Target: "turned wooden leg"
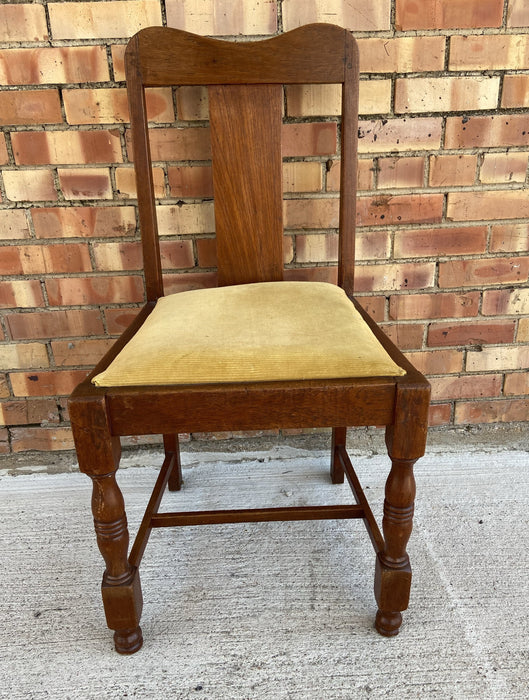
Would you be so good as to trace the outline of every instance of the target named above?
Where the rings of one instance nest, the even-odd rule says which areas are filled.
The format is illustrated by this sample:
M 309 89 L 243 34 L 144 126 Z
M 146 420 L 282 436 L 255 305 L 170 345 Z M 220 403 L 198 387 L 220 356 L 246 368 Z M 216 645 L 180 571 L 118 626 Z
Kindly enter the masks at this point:
M 346 438 L 347 428 L 343 427 L 332 429 L 331 458 L 331 465 L 330 469 L 331 479 L 333 484 L 340 484 L 344 482 L 344 470 L 340 460 L 337 455 L 337 449 L 341 446 L 345 447 L 346 443 Z
M 375 595 L 378 607 L 375 625 L 381 635 L 391 636 L 398 634 L 402 621 L 401 611 L 405 610 L 408 606 L 411 583 L 411 569 L 406 547 L 412 530 L 415 492 L 415 482 L 413 474 L 413 466 L 416 460 L 402 460 L 392 459 L 392 467 L 386 485 L 383 520 L 382 525 L 385 542 L 385 547 L 377 556 L 375 576 Z
M 172 435 L 164 435 L 164 448 L 166 457 L 172 456 L 174 460 L 170 475 L 168 481 L 168 487 L 169 491 L 177 491 L 181 489 L 183 483 L 179 447 L 178 434 Z

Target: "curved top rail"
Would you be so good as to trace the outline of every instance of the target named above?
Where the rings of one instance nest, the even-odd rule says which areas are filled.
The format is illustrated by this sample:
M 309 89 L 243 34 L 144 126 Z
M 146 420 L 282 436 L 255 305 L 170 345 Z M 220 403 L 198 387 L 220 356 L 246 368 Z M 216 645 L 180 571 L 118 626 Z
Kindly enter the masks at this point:
M 150 27 L 142 29 L 130 39 L 126 52 L 126 67 L 128 80 L 134 73 L 145 86 L 258 83 L 344 83 L 346 68 L 352 69 L 357 60 L 356 43 L 350 32 L 336 25 L 319 23 L 308 25 L 265 40 L 239 42 L 214 39 L 195 35 L 185 31 L 167 27 Z

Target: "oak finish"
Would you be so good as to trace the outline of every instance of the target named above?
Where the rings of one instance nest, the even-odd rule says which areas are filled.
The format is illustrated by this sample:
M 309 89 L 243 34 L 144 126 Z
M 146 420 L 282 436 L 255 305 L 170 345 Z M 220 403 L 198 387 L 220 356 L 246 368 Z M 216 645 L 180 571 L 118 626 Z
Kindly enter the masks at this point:
M 376 552 L 375 595 L 378 607 L 375 625 L 382 635 L 397 635 L 409 596 L 411 572 L 406 546 L 411 532 L 415 491 L 413 466 L 425 449 L 429 395 L 429 383 L 405 358 L 358 305 L 358 309 L 396 363 L 406 370 L 405 376 L 211 385 L 96 388 L 89 380 L 105 368 L 140 327 L 164 293 L 145 103 L 145 86 L 206 84 L 209 90 L 219 285 L 279 280 L 283 279 L 282 244 L 283 239 L 281 161 L 282 84 L 340 82 L 343 92 L 338 281 L 353 301 L 358 91 L 358 56 L 356 43 L 348 31 L 332 25 L 310 25 L 262 42 L 234 43 L 199 37 L 179 30 L 155 27 L 142 30 L 129 41 L 126 53 L 126 68 L 145 271 L 147 303 L 134 322 L 69 399 L 69 409 L 80 469 L 93 480 L 92 508 L 98 545 L 106 565 L 101 591 L 108 625 L 114 632 L 116 650 L 124 654 L 137 652 L 142 643 L 140 620 L 142 606 L 139 567 L 152 527 L 282 520 L 362 518 Z M 330 479 L 335 483 L 350 482 L 354 505 L 158 513 L 165 488 L 176 491 L 183 487 L 177 433 L 187 432 L 333 426 Z M 120 437 L 137 434 L 163 434 L 165 459 L 130 554 L 125 504 L 115 479 L 120 457 Z M 346 426 L 386 425 L 386 440 L 392 467 L 387 480 L 381 534 L 346 451 Z

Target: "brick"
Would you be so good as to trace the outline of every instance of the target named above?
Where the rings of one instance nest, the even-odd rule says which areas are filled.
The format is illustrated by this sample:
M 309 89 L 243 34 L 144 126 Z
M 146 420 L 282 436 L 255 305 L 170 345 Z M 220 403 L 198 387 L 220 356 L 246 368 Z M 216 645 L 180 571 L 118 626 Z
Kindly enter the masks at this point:
M 196 204 L 184 204 L 180 206 L 161 206 L 157 207 L 157 213 L 159 233 L 162 236 L 167 236 L 214 232 L 215 228 L 213 202 L 205 202 Z
M 407 31 L 417 29 L 461 29 L 468 28 L 475 29 L 483 27 L 500 27 L 503 19 L 503 0 L 423 0 L 419 2 L 415 0 L 396 0 L 396 17 L 395 26 L 397 30 Z
M 49 39 L 47 28 L 45 11 L 44 6 L 29 3 L 19 4 L 8 4 L 0 5 L 0 42 L 20 42 L 45 41 Z
M 504 395 L 524 395 L 529 394 L 529 374 L 525 371 L 522 373 L 507 374 L 505 379 L 504 390 Z
M 420 37 L 379 38 L 362 38 L 358 39 L 361 73 L 398 73 L 436 71 L 440 71 L 444 69 L 445 38 L 440 36 L 422 36 Z
M 51 246 L 39 245 L 7 246 L 2 249 L 2 257 L 0 261 L 0 274 L 23 275 L 30 275 L 52 273 L 59 273 L 91 271 L 91 264 L 88 247 L 81 244 L 63 244 Z
M 492 191 L 462 192 L 449 192 L 448 197 L 447 211 L 446 216 L 447 220 L 461 221 L 505 219 L 514 218 L 527 218 L 529 214 L 529 199 L 525 190 L 496 190 Z
M 480 352 L 470 352 L 467 354 L 466 367 L 467 371 L 471 372 L 480 371 L 517 370 L 526 370 L 529 365 L 529 346 L 525 345 L 524 346 L 508 347 L 489 347 L 485 348 Z
M 286 192 L 316 192 L 322 190 L 322 167 L 321 163 L 315 162 L 291 162 L 283 164 L 283 190 Z
M 391 4 L 390 0 L 379 0 L 375 3 L 366 4 L 363 0 L 315 0 L 311 3 L 304 0 L 289 0 L 283 6 L 283 22 L 285 31 L 311 22 L 331 22 L 355 31 L 386 31 L 390 29 Z
M 43 89 L 41 90 L 30 90 L 22 91 L 12 90 L 0 92 L 0 125 L 14 125 L 55 124 L 63 122 L 58 89 Z
M 358 296 L 357 299 L 362 307 L 375 321 L 379 323 L 385 321 L 385 310 L 386 298 L 383 296 L 376 296 L 370 295 L 368 296 Z
M 411 195 L 381 195 L 374 197 L 359 197 L 357 203 L 357 223 L 361 226 L 365 226 L 381 224 L 432 223 L 440 222 L 442 218 L 443 202 L 443 195 L 439 194 L 430 195 L 426 194 L 413 194 Z
M 435 405 L 431 405 L 429 409 L 429 426 L 436 427 L 449 424 L 451 419 L 451 414 L 452 404 L 437 404 Z
M 454 324 L 453 322 L 439 323 L 433 323 L 429 326 L 427 343 L 430 347 L 437 346 L 475 345 L 490 344 L 509 344 L 514 342 L 515 321 L 503 321 L 481 322 L 475 320 L 471 322 Z
M 358 161 L 357 178 L 357 189 L 366 191 L 374 188 L 374 167 L 372 159 L 361 159 Z M 339 191 L 340 187 L 340 161 L 334 160 L 329 160 L 326 166 L 331 168 L 327 171 L 326 184 L 327 191 Z
M 480 179 L 482 183 L 497 183 L 520 182 L 525 182 L 528 162 L 528 153 L 514 152 L 505 154 L 497 153 L 488 153 L 484 155 L 483 161 L 480 170 Z
M 462 371 L 464 354 L 462 350 L 457 349 L 446 349 L 442 350 L 435 350 L 411 352 L 406 352 L 405 355 L 416 368 L 423 373 L 429 375 L 436 375 L 455 374 Z
M 45 282 L 49 300 L 51 306 L 88 305 L 95 305 L 109 303 L 143 302 L 144 294 L 142 277 L 136 276 L 127 276 L 97 277 L 85 277 L 50 279 Z
M 359 121 L 359 140 L 358 147 L 359 153 L 370 153 L 374 152 L 439 149 L 440 145 L 442 122 L 441 118 L 426 117 L 412 119 L 406 118 L 370 121 Z
M 26 308 L 44 306 L 44 301 L 40 285 L 37 280 L 17 280 L 13 281 L 0 281 L 0 308 Z
M 111 46 L 112 65 L 114 80 L 117 82 L 121 82 L 126 80 L 125 69 L 125 62 L 124 60 L 126 47 L 126 43 L 121 44 L 116 44 Z
M 529 223 L 517 224 L 493 225 L 491 233 L 490 248 L 491 252 L 523 252 L 529 250 Z
M 84 337 L 94 335 L 102 335 L 104 331 L 99 310 L 87 310 L 73 309 L 66 310 L 34 312 L 11 314 L 6 317 L 7 324 L 12 338 L 16 340 L 57 338 L 62 337 Z
M 500 77 L 477 76 L 467 77 L 402 78 L 396 79 L 395 98 L 395 113 L 408 113 L 463 111 L 492 109 L 497 106 L 500 82 Z
M 122 162 L 121 146 L 119 130 L 97 130 L 89 131 L 21 132 L 12 134 L 13 149 L 16 163 L 26 165 L 53 164 L 87 164 L 114 162 Z
M 208 268 L 217 266 L 216 243 L 216 238 L 201 238 L 196 240 L 196 245 L 199 267 L 203 267 Z
M 455 155 L 448 155 L 430 156 L 430 163 L 429 184 L 433 187 L 462 186 L 466 186 L 474 184 L 476 179 L 477 156 L 473 155 L 453 154 Z
M 524 0 L 508 0 L 507 25 L 509 27 L 525 27 L 529 26 L 529 8 Z
M 13 391 L 14 397 L 46 396 L 69 395 L 77 385 L 80 382 L 86 377 L 87 372 L 83 370 L 71 370 L 63 371 L 51 370 L 52 371 L 18 372 L 14 372 L 9 375 Z
M 402 264 L 358 265 L 355 274 L 355 289 L 361 292 L 370 291 L 390 291 L 405 289 L 423 289 L 434 286 L 435 263 L 404 263 Z
M 10 397 L 10 390 L 7 383 L 7 378 L 5 374 L 0 374 L 0 398 L 6 398 Z
M 371 230 L 365 231 L 357 231 L 356 235 L 355 244 L 356 259 L 359 261 L 366 260 L 376 260 L 389 259 L 391 250 L 390 233 L 386 230 L 375 231 Z
M 398 230 L 395 234 L 394 254 L 395 258 L 462 255 L 485 253 L 487 244 L 487 227 L 481 226 L 479 227 L 449 228 L 410 230 Z
M 529 107 L 529 75 L 525 74 L 518 74 L 514 75 L 504 75 L 501 104 L 502 108 L 514 108 Z
M 473 399 L 479 397 L 495 397 L 501 395 L 502 381 L 502 374 L 488 375 L 477 375 L 457 377 L 433 377 L 430 381 L 432 388 L 432 400 L 434 401 L 450 399 L 454 400 L 463 399 Z
M 30 170 L 8 171 L 4 170 L 2 172 L 6 195 L 7 199 L 14 201 L 52 201 L 57 200 L 57 194 L 54 184 L 53 172 L 46 170 Z
M 186 121 L 209 120 L 209 104 L 207 87 L 203 86 L 181 86 L 176 91 L 176 102 L 177 116 L 179 120 Z
M 94 366 L 110 348 L 114 341 L 108 338 L 103 339 L 87 339 L 66 341 L 62 340 L 58 341 L 52 341 L 51 345 L 56 367 L 73 366 Z
M 203 0 L 199 3 L 194 0 L 166 0 L 168 26 L 182 29 L 199 34 L 220 36 L 229 35 L 259 35 L 274 34 L 277 30 L 277 6 L 276 2 L 255 3 L 238 5 L 237 10 L 229 5 L 225 5 L 214 0 Z
M 384 332 L 401 351 L 420 349 L 423 343 L 424 328 L 424 324 L 383 324 L 382 328 Z
M 74 449 L 73 437 L 70 428 L 28 427 L 24 428 L 15 428 L 10 431 L 11 435 L 11 444 L 13 452 L 17 453 L 35 450 L 38 451 L 53 451 L 70 450 Z
M 529 414 L 529 400 L 525 399 L 512 399 L 508 400 L 483 401 L 469 402 L 461 402 L 456 405 L 455 416 L 455 424 L 500 423 L 520 421 L 526 421 Z
M 483 315 L 529 315 L 529 289 L 523 288 L 517 289 L 508 289 L 486 290 L 483 294 Z
M 33 342 L 34 343 L 23 343 L 0 345 L 0 366 L 5 370 L 48 367 L 49 363 L 47 351 L 45 344 Z
M 107 329 L 109 334 L 114 335 L 120 335 L 135 319 L 139 310 L 138 308 L 122 308 L 105 309 L 104 314 Z
M 529 258 L 489 258 L 491 259 L 461 260 L 452 260 L 439 263 L 439 287 L 445 287 L 476 286 L 506 284 L 526 281 L 529 273 Z
M 326 266 L 320 266 L 316 267 L 292 268 L 284 270 L 284 279 L 288 281 L 304 281 L 325 282 L 333 284 L 337 284 L 337 266 L 330 267 Z
M 454 70 L 466 70 L 483 71 L 485 67 L 490 70 L 529 69 L 529 37 L 525 35 L 472 35 L 470 36 L 452 36 L 450 42 L 450 54 L 449 69 Z
M 16 209 L 12 209 L 8 210 L 0 210 L 0 239 L 4 240 L 25 239 L 30 237 L 30 232 L 26 213 L 24 210 Z
M 217 286 L 217 274 L 214 272 L 194 272 L 192 273 L 169 274 L 164 277 L 165 289 L 165 294 L 170 294 L 185 291 L 190 291 L 196 289 L 211 288 Z
M 338 257 L 338 234 L 318 234 L 316 235 L 299 235 L 295 237 L 296 241 L 296 261 L 299 263 L 337 261 Z
M 65 199 L 70 200 L 101 199 L 112 199 L 113 196 L 109 170 L 108 168 L 74 168 L 70 169 L 58 168 L 59 183 Z
M 337 151 L 337 124 L 333 122 L 317 122 L 313 123 L 291 124 L 284 124 L 282 132 L 282 151 L 283 157 L 298 156 L 317 156 L 334 155 Z
M 116 194 L 123 198 L 128 198 L 137 199 L 135 173 L 133 167 L 118 167 L 115 172 L 116 188 Z M 154 193 L 156 198 L 165 198 L 165 174 L 163 169 L 159 167 L 153 167 L 153 173 Z
M 425 159 L 421 157 L 404 157 L 402 158 L 385 158 L 379 159 L 378 164 L 379 168 L 378 175 L 378 188 L 421 187 L 423 184 Z
M 9 161 L 9 155 L 7 149 L 5 138 L 5 136 L 2 132 L 0 135 L 0 165 L 6 165 Z
M 0 403 L 0 425 L 7 425 L 11 426 L 20 425 L 26 425 L 34 423 L 58 423 L 60 420 L 60 416 L 56 401 L 49 399 L 18 399 L 16 400 Z
M 136 229 L 136 217 L 134 207 L 127 206 L 89 207 L 69 207 L 40 208 L 31 210 L 34 228 L 37 238 L 104 237 L 133 235 Z
M 389 315 L 393 319 L 421 319 L 474 317 L 478 314 L 480 297 L 480 292 L 470 292 L 466 293 L 444 293 L 401 295 L 391 295 Z
M 52 2 L 48 3 L 52 36 L 53 40 L 70 39 L 89 39 L 130 37 L 141 28 L 153 25 L 162 25 L 162 20 L 159 0 L 125 0 L 117 1 L 113 0 L 109 2 L 70 2 L 66 3 Z
M 106 51 L 104 46 L 82 46 L 78 47 L 8 49 L 0 51 L 0 84 L 9 85 L 27 85 L 50 84 L 79 83 L 105 81 L 109 81 L 109 75 Z
M 170 166 L 168 169 L 168 177 L 170 196 L 175 197 L 213 197 L 213 183 L 211 166 Z
M 290 116 L 304 117 L 311 116 L 333 116 L 341 114 L 341 85 L 326 85 L 296 85 L 286 87 L 287 113 Z M 359 114 L 376 114 L 389 112 L 391 105 L 391 80 L 360 81 L 359 90 Z
M 527 146 L 529 130 L 529 115 L 523 114 L 462 117 L 447 117 L 446 124 L 445 148 L 449 149 L 487 147 Z
M 529 342 L 529 318 L 523 318 L 519 320 L 517 336 L 516 337 L 516 341 L 520 343 L 525 343 Z
M 151 156 L 153 161 L 206 160 L 211 160 L 211 147 L 209 129 L 200 127 L 189 127 L 185 128 L 157 128 L 150 131 Z M 133 162 L 133 157 L 129 130 L 127 130 L 126 138 L 129 161 Z
M 122 243 L 106 243 L 94 244 L 93 249 L 97 269 L 103 271 L 135 270 L 143 268 L 143 262 L 141 246 L 140 242 L 124 242 Z M 193 246 L 191 239 L 176 241 L 161 241 L 161 249 L 162 267 L 167 268 L 185 268 L 194 266 Z
M 122 123 L 130 121 L 126 88 L 100 88 L 98 89 L 75 89 L 63 90 L 63 97 L 67 122 L 74 125 Z M 146 100 L 148 119 L 153 122 L 174 122 L 174 111 L 172 99 L 172 92 L 170 88 L 150 89 L 146 90 Z

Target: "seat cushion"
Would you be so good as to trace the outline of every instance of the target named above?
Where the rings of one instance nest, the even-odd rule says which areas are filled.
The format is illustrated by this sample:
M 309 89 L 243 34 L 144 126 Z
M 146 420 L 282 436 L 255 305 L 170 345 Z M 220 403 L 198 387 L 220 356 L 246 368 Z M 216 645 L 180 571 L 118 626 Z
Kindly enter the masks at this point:
M 185 384 L 314 379 L 402 375 L 406 372 L 393 362 L 342 289 L 332 284 L 315 282 L 266 282 L 183 292 L 160 298 L 154 309 L 140 329 L 112 362 L 107 369 L 93 378 L 93 383 L 98 386 Z

